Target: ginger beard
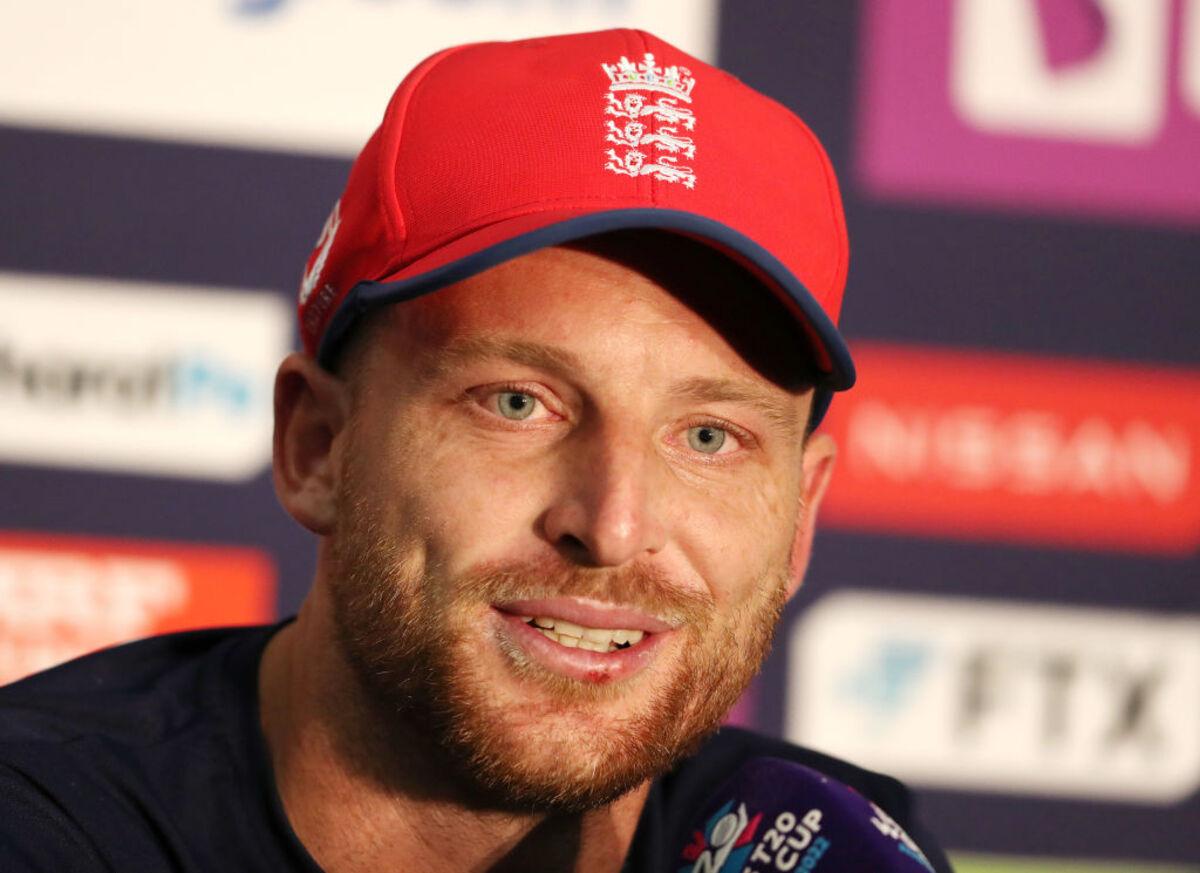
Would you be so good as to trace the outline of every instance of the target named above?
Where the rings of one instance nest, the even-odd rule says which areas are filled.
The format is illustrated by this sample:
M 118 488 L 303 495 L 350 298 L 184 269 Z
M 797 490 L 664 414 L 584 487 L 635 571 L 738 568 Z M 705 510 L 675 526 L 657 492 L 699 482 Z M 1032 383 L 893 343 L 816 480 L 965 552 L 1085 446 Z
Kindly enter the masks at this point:
M 330 586 L 337 640 L 381 725 L 397 727 L 393 748 L 404 748 L 414 735 L 431 739 L 475 803 L 519 812 L 574 813 L 602 806 L 670 768 L 711 734 L 761 667 L 786 600 L 786 570 L 781 567 L 757 573 L 749 597 L 737 609 L 718 611 L 710 595 L 685 591 L 643 565 L 596 569 L 563 564 L 490 566 L 448 578 L 424 558 L 424 546 L 373 521 L 382 518 L 360 488 L 350 462 L 343 485 L 339 529 L 332 545 L 335 569 Z M 564 677 L 528 660 L 517 646 L 496 646 L 485 622 L 493 603 L 565 595 L 585 597 L 629 606 L 683 624 L 652 665 L 629 678 L 609 685 L 595 685 Z M 510 686 L 513 678 L 527 688 L 528 705 L 498 696 L 494 662 L 479 654 L 487 647 L 504 653 Z

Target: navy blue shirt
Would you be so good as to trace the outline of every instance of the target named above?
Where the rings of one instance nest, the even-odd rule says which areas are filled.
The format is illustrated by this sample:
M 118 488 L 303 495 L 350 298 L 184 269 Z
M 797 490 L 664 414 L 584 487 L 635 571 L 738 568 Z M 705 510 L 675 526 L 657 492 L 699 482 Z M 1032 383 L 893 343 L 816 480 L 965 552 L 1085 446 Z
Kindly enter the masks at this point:
M 276 626 L 190 632 L 151 638 L 83 657 L 0 689 L 0 871 L 183 873 L 222 871 L 321 871 L 290 828 L 277 793 L 258 714 L 257 673 L 262 652 Z M 895 780 L 783 742 L 736 729 L 722 729 L 702 749 L 652 785 L 625 867 L 626 873 L 677 871 L 690 820 L 746 759 L 764 755 L 792 759 L 848 784 L 881 806 L 915 838 L 938 873 L 951 870 L 941 852 L 913 819 L 909 792 Z

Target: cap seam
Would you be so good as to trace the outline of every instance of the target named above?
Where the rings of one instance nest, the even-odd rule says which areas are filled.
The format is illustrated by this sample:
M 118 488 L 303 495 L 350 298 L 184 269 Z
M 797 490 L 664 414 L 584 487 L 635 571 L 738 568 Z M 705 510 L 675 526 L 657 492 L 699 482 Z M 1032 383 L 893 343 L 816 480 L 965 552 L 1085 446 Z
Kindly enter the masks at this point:
M 658 182 L 653 174 L 649 174 L 645 178 L 649 185 L 649 201 L 656 206 L 660 203 L 659 197 L 660 193 Z M 650 52 L 650 48 L 648 35 L 644 30 L 634 29 L 631 32 L 640 44 L 641 53 L 646 54 Z M 654 131 L 657 132 L 658 122 L 654 123 Z
M 388 228 L 399 246 L 397 254 L 402 259 L 408 244 L 407 226 L 400 190 L 402 183 L 397 177 L 397 159 L 402 144 L 405 140 L 404 134 L 409 118 L 409 107 L 417 95 L 418 90 L 431 71 L 449 56 L 480 43 L 474 43 L 447 48 L 430 56 L 409 75 L 413 80 L 411 86 L 403 91 L 401 100 L 394 102 L 389 108 L 389 113 L 399 115 L 393 142 L 387 143 L 386 151 L 381 149 L 376 182 L 380 190 L 391 193 L 390 202 L 383 205 Z M 403 190 L 403 200 L 407 202 L 407 190 Z M 388 179 L 389 172 L 392 178 Z
M 713 67 L 715 72 L 726 77 L 738 85 L 758 95 L 762 102 L 772 105 L 794 126 L 798 128 L 812 147 L 820 165 L 825 184 L 825 191 L 831 216 L 842 213 L 842 221 L 833 221 L 833 229 L 839 243 L 838 259 L 832 270 L 832 288 L 843 284 L 848 271 L 848 256 L 842 256 L 841 251 L 848 251 L 848 239 L 844 221 L 844 213 L 841 209 L 836 177 L 829 157 L 817 136 L 798 114 L 777 100 L 761 92 L 756 91 L 732 73 L 718 67 Z
M 839 242 L 837 262 L 834 267 L 831 287 L 835 288 L 844 282 L 849 258 L 842 255 L 842 251 L 848 251 L 848 242 L 844 224 L 844 213 L 840 222 L 835 218 L 841 212 L 831 160 L 825 152 L 814 132 L 795 114 L 783 107 L 786 111 L 786 117 L 799 128 L 813 147 L 818 157 L 825 183 L 825 190 L 835 233 Z

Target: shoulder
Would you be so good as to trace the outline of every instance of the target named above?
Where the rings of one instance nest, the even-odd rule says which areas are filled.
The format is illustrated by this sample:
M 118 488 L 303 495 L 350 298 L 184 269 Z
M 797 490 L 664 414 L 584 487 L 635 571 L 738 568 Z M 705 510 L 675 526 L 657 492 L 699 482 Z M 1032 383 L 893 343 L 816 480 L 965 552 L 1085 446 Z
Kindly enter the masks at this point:
M 0 688 L 0 762 L 5 749 L 28 743 L 66 744 L 88 737 L 104 736 L 113 741 L 133 744 L 158 741 L 219 691 L 220 676 L 227 668 L 226 658 L 240 645 L 261 634 L 265 642 L 270 628 L 223 628 L 158 636 L 96 652 L 33 675 Z
M 0 763 L 0 870 L 22 873 L 53 870 L 65 873 L 81 873 L 108 869 L 89 837 L 35 782 L 9 766 Z
M 239 765 L 238 732 L 255 714 L 252 694 L 258 656 L 272 628 L 210 630 L 160 636 L 91 654 L 0 688 L 0 870 L 168 869 L 167 860 L 184 842 L 177 836 L 182 820 L 198 815 L 215 783 L 232 780 Z

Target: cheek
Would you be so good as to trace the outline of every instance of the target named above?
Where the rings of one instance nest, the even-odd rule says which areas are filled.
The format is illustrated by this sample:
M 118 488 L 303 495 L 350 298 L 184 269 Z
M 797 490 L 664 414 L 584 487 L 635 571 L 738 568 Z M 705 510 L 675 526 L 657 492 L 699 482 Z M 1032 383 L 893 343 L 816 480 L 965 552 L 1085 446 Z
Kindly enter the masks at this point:
M 787 568 L 798 517 L 799 484 L 764 475 L 735 489 L 729 488 L 692 496 L 679 504 L 687 507 L 675 520 L 676 539 L 701 577 L 706 580 L 716 603 L 726 606 L 736 605 L 751 596 L 751 591 L 764 576 L 777 574 Z
M 526 555 L 535 523 L 544 505 L 545 477 L 536 464 L 494 451 L 486 442 L 471 439 L 453 426 L 442 425 L 415 432 L 410 428 L 398 428 L 389 438 L 389 486 L 397 496 L 395 521 L 423 541 L 429 558 L 451 574 L 468 570 L 485 561 Z

